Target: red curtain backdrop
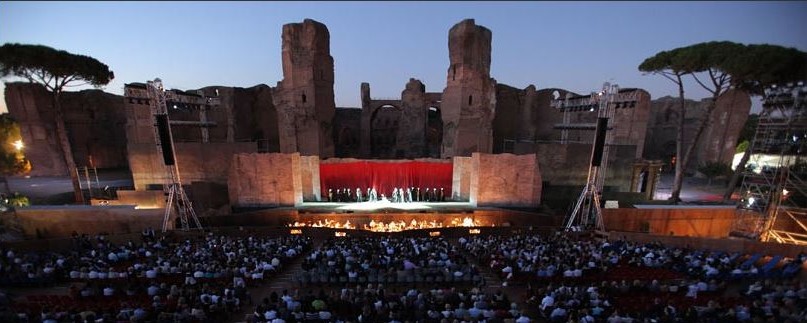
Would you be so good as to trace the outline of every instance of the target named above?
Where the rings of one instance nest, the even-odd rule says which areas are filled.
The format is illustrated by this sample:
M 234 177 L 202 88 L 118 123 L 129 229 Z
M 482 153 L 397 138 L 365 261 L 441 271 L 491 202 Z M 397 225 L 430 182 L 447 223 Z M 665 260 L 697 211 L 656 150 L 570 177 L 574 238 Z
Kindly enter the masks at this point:
M 417 161 L 384 163 L 361 161 L 363 162 L 320 164 L 320 175 L 321 193 L 327 201 L 327 191 L 330 187 L 333 191 L 337 189 L 350 188 L 354 195 L 356 188 L 361 188 L 362 195 L 366 195 L 366 190 L 373 187 L 377 190 L 379 198 L 382 194 L 389 197 L 394 187 L 420 187 L 423 191 L 425 188 L 438 189 L 443 188 L 446 199 L 450 198 L 453 175 L 453 163 L 421 162 Z

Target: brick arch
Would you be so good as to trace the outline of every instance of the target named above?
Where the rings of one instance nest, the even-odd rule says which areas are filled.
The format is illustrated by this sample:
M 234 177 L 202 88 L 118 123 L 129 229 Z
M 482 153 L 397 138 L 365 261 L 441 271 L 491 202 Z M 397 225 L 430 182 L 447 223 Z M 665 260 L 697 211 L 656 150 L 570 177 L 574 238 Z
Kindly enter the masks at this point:
M 440 158 L 443 135 L 443 124 L 440 107 L 437 105 L 429 105 L 427 112 L 426 139 L 426 156 L 436 158 Z
M 397 151 L 397 142 L 398 128 L 400 124 L 400 120 L 402 113 L 402 107 L 387 103 L 378 105 L 371 109 L 369 121 L 370 131 L 371 153 L 371 157 L 378 158 L 394 158 Z

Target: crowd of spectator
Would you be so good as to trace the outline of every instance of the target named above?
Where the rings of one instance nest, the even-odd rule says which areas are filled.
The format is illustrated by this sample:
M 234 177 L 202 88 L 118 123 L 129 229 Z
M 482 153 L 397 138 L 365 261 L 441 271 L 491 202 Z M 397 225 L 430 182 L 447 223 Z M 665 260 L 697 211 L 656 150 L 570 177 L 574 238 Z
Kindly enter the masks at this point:
M 301 271 L 298 278 L 301 283 L 362 283 L 366 282 L 397 283 L 439 282 L 443 283 L 454 282 L 481 282 L 482 277 L 476 265 L 469 263 L 458 248 L 443 238 L 418 238 L 368 237 L 362 238 L 346 237 L 331 239 L 326 241 L 304 258 Z
M 87 235 L 74 236 L 72 249 L 66 252 L 33 252 L 21 253 L 10 249 L 2 250 L 0 265 L 4 285 L 29 286 L 44 286 L 58 282 L 71 282 L 70 296 L 29 296 L 28 300 L 37 306 L 27 307 L 21 304 L 17 310 L 19 319 L 48 322 L 101 321 L 105 322 L 162 320 L 179 321 L 221 321 L 230 313 L 238 311 L 245 302 L 251 302 L 247 286 L 259 284 L 279 270 L 284 263 L 303 254 L 311 247 L 311 238 L 296 236 L 271 238 L 250 236 L 244 237 L 218 236 L 211 233 L 200 237 L 179 237 L 168 235 L 157 238 L 154 234 L 145 231 L 140 242 L 130 240 L 122 244 L 111 243 L 105 235 L 98 235 L 91 239 Z
M 792 268 L 799 269 L 807 258 L 804 254 L 790 259 L 672 247 L 657 244 L 592 238 L 577 234 L 523 234 L 462 237 L 454 243 L 442 237 L 375 236 L 371 237 L 330 237 L 314 248 L 312 239 L 300 236 L 266 237 L 205 234 L 200 236 L 157 236 L 151 231 L 145 231 L 140 242 L 112 243 L 106 235 L 75 236 L 70 251 L 21 252 L 10 249 L 0 250 L 0 282 L 5 286 L 47 286 L 59 282 L 73 282 L 68 295 L 29 296 L 36 308 L 17 304 L 14 312 L 19 320 L 50 322 L 218 322 L 243 309 L 254 309 L 248 319 L 254 322 L 532 322 L 536 319 L 554 322 L 807 322 L 807 283 L 794 278 Z M 271 278 L 289 261 L 301 256 L 301 271 L 294 273 L 298 288 L 254 302 L 247 289 Z M 480 268 L 499 274 L 505 286 L 488 289 Z M 527 287 L 522 299 L 509 299 L 502 290 L 510 284 Z M 528 307 L 519 308 L 518 301 L 525 301 Z M 726 297 L 728 288 L 737 296 Z
M 459 243 L 468 253 L 500 275 L 505 282 L 514 282 L 519 275 L 528 286 L 527 302 L 539 308 L 543 318 L 555 322 L 747 322 L 755 321 L 802 322 L 807 320 L 807 284 L 783 273 L 789 268 L 800 267 L 806 259 L 803 254 L 790 260 L 775 256 L 766 261 L 757 255 L 741 255 L 682 248 L 670 248 L 657 243 L 637 243 L 621 240 L 580 238 L 576 235 L 555 234 L 549 235 L 478 236 L 460 239 Z M 722 297 L 729 285 L 736 287 L 748 285 L 748 293 L 734 297 Z M 743 280 L 732 280 L 737 270 L 744 271 Z
M 500 322 L 509 321 L 522 323 L 531 321 L 501 290 L 493 292 L 483 292 L 478 288 L 464 289 L 435 287 L 428 289 L 386 287 L 382 284 L 370 284 L 366 286 L 358 284 L 354 287 L 335 288 L 328 291 L 321 289 L 316 293 L 311 289 L 303 293 L 297 290 L 290 294 L 287 290 L 280 295 L 274 293 L 257 305 L 250 318 L 251 322 L 393 322 L 397 323 L 408 322 Z

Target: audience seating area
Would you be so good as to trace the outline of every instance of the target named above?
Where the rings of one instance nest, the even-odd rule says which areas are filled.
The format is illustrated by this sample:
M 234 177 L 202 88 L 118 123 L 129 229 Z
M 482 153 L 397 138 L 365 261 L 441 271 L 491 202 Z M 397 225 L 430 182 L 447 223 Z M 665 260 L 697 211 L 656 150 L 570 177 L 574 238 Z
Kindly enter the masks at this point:
M 158 237 L 152 232 L 144 232 L 140 242 L 111 243 L 106 236 L 75 236 L 68 251 L 20 252 L 6 248 L 0 251 L 0 278 L 2 314 L 0 321 L 19 322 L 223 322 L 243 311 L 251 312 L 245 320 L 252 322 L 427 322 L 745 322 L 750 321 L 807 322 L 807 284 L 798 277 L 807 255 L 790 258 L 777 255 L 726 253 L 721 251 L 669 247 L 656 243 L 636 243 L 619 239 L 608 240 L 581 235 L 551 234 L 473 235 L 454 240 L 441 237 L 408 237 L 404 234 L 363 237 L 334 237 L 320 241 L 301 236 L 229 236 L 210 233 L 193 237 L 168 235 Z M 302 269 L 292 272 L 295 288 L 255 301 L 248 290 L 265 286 L 291 263 Z M 73 286 L 66 292 L 47 291 L 54 284 Z M 8 288 L 35 291 L 26 295 L 7 295 Z M 511 297 L 501 291 L 518 291 L 518 298 Z M 483 277 L 493 274 L 502 280 L 494 282 Z

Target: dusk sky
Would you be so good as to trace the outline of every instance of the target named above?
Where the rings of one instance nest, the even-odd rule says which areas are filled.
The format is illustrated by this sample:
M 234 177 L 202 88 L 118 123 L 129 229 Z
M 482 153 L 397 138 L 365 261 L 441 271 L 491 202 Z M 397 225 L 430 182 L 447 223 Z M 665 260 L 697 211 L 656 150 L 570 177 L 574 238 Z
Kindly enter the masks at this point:
M 370 82 L 372 97 L 398 98 L 409 78 L 421 79 L 429 92 L 441 92 L 445 86 L 448 66 L 448 30 L 458 22 L 469 17 L 493 31 L 491 76 L 501 83 L 520 88 L 533 84 L 538 88 L 557 87 L 580 93 L 598 90 L 605 81 L 646 89 L 654 99 L 677 93 L 675 85 L 662 77 L 642 74 L 636 67 L 645 59 L 660 51 L 702 42 L 725 40 L 743 43 L 767 43 L 807 50 L 807 3 L 802 2 L 181 2 L 0 2 L 0 44 L 11 42 L 44 45 L 94 57 L 110 66 L 116 77 L 104 90 L 122 95 L 124 83 L 141 82 L 160 77 L 168 88 L 187 90 L 213 85 L 247 87 L 262 84 L 273 86 L 282 79 L 281 54 L 282 25 L 310 18 L 326 24 L 330 32 L 331 54 L 335 61 L 335 83 L 336 105 L 340 107 L 359 107 L 360 82 Z M 700 99 L 707 95 L 688 79 L 687 98 Z M 2 98 L 0 110 L 7 111 Z

